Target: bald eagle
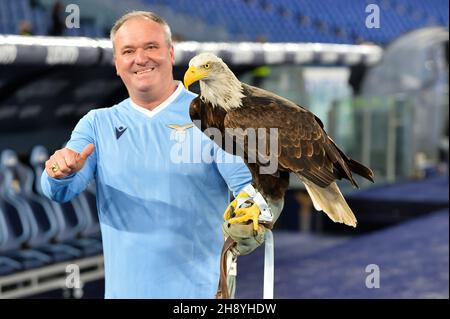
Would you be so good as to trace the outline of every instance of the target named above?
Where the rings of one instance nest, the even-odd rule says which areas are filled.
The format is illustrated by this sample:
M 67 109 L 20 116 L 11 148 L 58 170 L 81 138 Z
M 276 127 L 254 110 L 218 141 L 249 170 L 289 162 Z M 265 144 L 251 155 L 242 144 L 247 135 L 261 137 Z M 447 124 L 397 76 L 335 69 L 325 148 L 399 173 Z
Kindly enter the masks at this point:
M 289 176 L 291 172 L 297 175 L 304 185 L 316 210 L 325 212 L 332 221 L 355 227 L 358 221 L 342 195 L 335 180 L 346 179 L 355 187 L 359 187 L 351 173 L 355 173 L 373 182 L 373 171 L 344 154 L 326 133 L 321 120 L 308 110 L 289 100 L 262 89 L 240 82 L 226 64 L 218 57 L 209 53 L 201 53 L 190 60 L 189 67 L 184 76 L 185 88 L 199 80 L 200 95 L 191 101 L 189 112 L 193 122 L 198 124 L 203 132 L 210 128 L 217 128 L 222 134 L 223 140 L 218 144 L 228 152 L 241 155 L 252 174 L 254 187 L 260 191 L 265 198 L 272 201 L 282 200 L 289 185 Z M 274 154 L 268 154 L 267 146 L 262 150 L 255 149 L 255 143 L 250 143 L 248 133 L 253 128 L 258 140 L 264 136 L 268 142 L 270 135 L 278 139 L 278 145 Z M 261 174 L 261 167 L 269 165 L 275 160 L 277 165 L 276 170 L 270 174 Z M 225 149 L 227 135 L 230 136 L 230 129 L 235 129 L 234 143 L 232 149 Z M 270 132 L 270 128 L 277 128 L 276 134 Z M 240 146 L 244 153 L 236 151 Z

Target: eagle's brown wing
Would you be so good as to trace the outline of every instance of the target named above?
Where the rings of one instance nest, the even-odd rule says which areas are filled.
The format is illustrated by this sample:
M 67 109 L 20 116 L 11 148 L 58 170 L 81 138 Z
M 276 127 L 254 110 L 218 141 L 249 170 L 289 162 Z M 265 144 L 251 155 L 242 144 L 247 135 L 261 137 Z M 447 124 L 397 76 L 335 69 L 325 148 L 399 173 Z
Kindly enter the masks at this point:
M 322 127 L 322 123 L 318 121 L 314 114 L 302 108 L 288 100 L 261 89 L 244 85 L 244 93 L 243 106 L 228 112 L 225 117 L 225 128 L 239 128 L 243 130 L 250 128 L 256 129 L 265 128 L 266 146 L 269 145 L 270 128 L 276 128 L 278 132 L 278 165 L 280 170 L 286 170 L 297 174 L 322 187 L 326 187 L 337 179 L 347 178 L 356 186 L 349 167 L 335 145 L 328 137 Z M 256 149 L 252 143 L 248 143 L 248 136 L 244 133 L 241 137 L 244 141 L 244 148 L 247 156 L 269 156 L 267 150 Z
M 216 128 L 223 132 L 224 130 L 224 120 L 226 113 L 223 109 L 219 107 L 213 108 L 211 104 L 207 102 L 202 101 L 200 97 L 197 97 L 191 101 L 189 110 L 190 118 L 199 129 L 203 132 L 209 128 Z

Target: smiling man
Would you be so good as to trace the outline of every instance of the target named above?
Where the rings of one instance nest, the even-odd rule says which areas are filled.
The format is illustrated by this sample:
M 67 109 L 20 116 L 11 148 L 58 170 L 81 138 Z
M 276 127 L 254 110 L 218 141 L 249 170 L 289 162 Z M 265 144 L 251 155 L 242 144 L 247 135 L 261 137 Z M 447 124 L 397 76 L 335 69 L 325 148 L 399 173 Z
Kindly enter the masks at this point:
M 105 298 L 213 298 L 218 285 L 220 253 L 223 242 L 221 228 L 223 222 L 222 214 L 230 200 L 229 189 L 236 195 L 251 182 L 251 175 L 241 159 L 225 153 L 212 141 L 193 125 L 189 116 L 189 104 L 196 95 L 184 89 L 181 83 L 173 80 L 174 49 L 172 45 L 170 29 L 166 22 L 152 12 L 131 12 L 119 19 L 111 30 L 116 70 L 128 90 L 129 98 L 111 107 L 92 110 L 81 119 L 74 129 L 66 147 L 55 152 L 46 163 L 41 182 L 44 191 L 49 198 L 60 202 L 67 201 L 83 191 L 93 178 L 96 182 L 98 211 L 102 234 L 105 269 Z M 210 149 L 211 161 L 181 163 L 171 159 L 172 149 L 181 145 L 192 151 Z M 175 138 L 181 129 L 185 138 Z M 199 141 L 197 146 L 191 141 Z
M 173 94 L 177 87 L 172 75 L 172 67 L 174 63 L 174 50 L 171 40 L 169 27 L 158 17 L 152 15 L 153 18 L 143 18 L 135 13 L 134 16 L 126 16 L 116 23 L 111 32 L 111 39 L 114 45 L 115 66 L 118 74 L 124 83 L 133 102 L 147 109 L 152 110 L 159 105 Z

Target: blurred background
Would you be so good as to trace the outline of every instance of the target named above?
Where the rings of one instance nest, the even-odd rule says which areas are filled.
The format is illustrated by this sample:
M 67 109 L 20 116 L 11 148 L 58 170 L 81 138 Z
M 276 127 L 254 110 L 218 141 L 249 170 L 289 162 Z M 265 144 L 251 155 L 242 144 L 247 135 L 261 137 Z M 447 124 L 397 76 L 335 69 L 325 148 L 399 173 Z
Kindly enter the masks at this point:
M 39 184 L 39 177 L 48 156 L 65 143 L 78 120 L 91 109 L 111 106 L 127 97 L 127 93 L 113 66 L 109 30 L 118 17 L 131 10 L 151 10 L 162 16 L 171 25 L 175 47 L 175 79 L 181 80 L 190 58 L 203 51 L 213 52 L 222 57 L 241 81 L 267 89 L 292 100 L 314 112 L 324 123 L 327 132 L 345 152 L 375 170 L 375 185 L 358 179 L 361 189 L 353 190 L 347 182 L 339 185 L 358 219 L 357 229 L 333 223 L 322 213 L 317 213 L 299 181 L 292 176 L 284 210 L 274 230 L 275 246 L 275 298 L 449 298 L 448 119 L 448 75 L 449 67 L 448 0 L 214 0 L 129 0 L 125 1 L 99 0 L 0 0 L 0 298 L 103 298 L 103 265 L 101 239 L 96 209 L 94 185 L 68 203 L 58 204 L 43 197 Z M 260 248 L 252 254 L 238 258 L 237 298 L 262 298 L 263 260 L 264 250 Z M 76 265 L 81 285 L 70 285 L 68 264 Z

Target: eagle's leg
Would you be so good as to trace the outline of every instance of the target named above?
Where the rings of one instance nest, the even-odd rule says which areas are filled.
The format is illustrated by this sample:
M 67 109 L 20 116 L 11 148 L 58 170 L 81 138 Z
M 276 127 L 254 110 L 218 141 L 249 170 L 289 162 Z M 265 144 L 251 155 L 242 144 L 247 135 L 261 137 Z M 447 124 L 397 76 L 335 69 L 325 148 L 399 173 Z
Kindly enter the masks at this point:
M 224 220 L 227 220 L 231 218 L 235 217 L 236 209 L 240 207 L 243 203 L 247 201 L 252 198 L 246 193 L 247 192 L 241 191 L 236 197 L 229 205 L 225 211 L 224 214 Z
M 256 232 L 258 229 L 258 221 L 260 213 L 260 209 L 258 205 L 254 203 L 250 205 L 252 206 L 246 207 L 242 207 L 235 209 L 234 214 L 235 212 L 235 217 L 232 218 L 227 221 L 231 224 L 239 223 L 243 223 L 246 222 L 250 220 L 253 222 L 253 230 Z
M 232 202 L 224 213 L 224 220 L 228 220 L 229 224 L 244 223 L 252 221 L 254 233 L 257 233 L 259 227 L 259 223 L 271 224 L 274 219 L 269 206 L 261 193 L 250 184 L 244 188 Z M 232 211 L 235 216 L 230 216 Z

